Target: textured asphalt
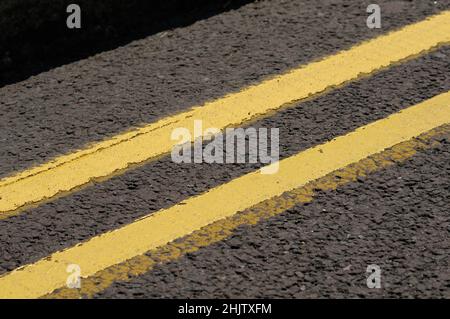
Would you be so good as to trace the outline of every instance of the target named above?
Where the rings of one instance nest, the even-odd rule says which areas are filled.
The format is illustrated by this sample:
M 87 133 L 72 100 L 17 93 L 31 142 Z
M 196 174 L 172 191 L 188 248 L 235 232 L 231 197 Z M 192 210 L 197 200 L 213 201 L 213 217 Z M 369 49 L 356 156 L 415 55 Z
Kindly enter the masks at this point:
M 301 204 L 273 218 L 252 227 L 241 226 L 231 238 L 185 256 L 174 262 L 158 266 L 152 271 L 130 282 L 116 283 L 97 297 L 108 298 L 311 298 L 450 298 L 450 215 L 450 135 L 441 147 L 420 153 L 401 165 L 392 167 L 333 191 L 319 193 L 310 205 Z M 381 288 L 369 289 L 366 284 L 366 269 L 367 265 L 378 265 L 381 270 Z
M 383 7 L 383 27 L 379 29 L 368 29 L 366 25 L 366 8 L 370 1 L 361 1 L 357 6 L 353 0 L 321 0 L 317 1 L 297 0 L 272 0 L 255 2 L 232 11 L 199 21 L 188 27 L 171 30 L 132 43 L 112 51 L 104 52 L 87 59 L 63 66 L 0 89 L 0 116 L 2 123 L 0 127 L 0 176 L 6 176 L 12 172 L 32 166 L 91 142 L 100 140 L 134 126 L 147 123 L 231 92 L 269 76 L 336 52 L 364 40 L 413 22 L 450 7 L 450 1 L 377 1 Z
M 61 67 L 0 89 L 1 138 L 0 161 L 0 177 L 31 166 L 86 144 L 201 103 L 290 68 L 336 52 L 351 45 L 450 7 L 450 1 L 378 1 L 383 11 L 383 29 L 370 31 L 365 25 L 367 4 L 350 5 L 350 1 L 276 1 L 256 2 L 179 29 L 172 30 L 137 41 L 118 49 Z M 417 155 L 405 164 L 378 173 L 361 183 L 352 184 L 332 192 L 322 194 L 310 205 L 296 207 L 280 216 L 253 227 L 243 227 L 230 239 L 158 268 L 132 282 L 116 284 L 98 297 L 361 297 L 394 296 L 449 297 L 450 286 L 449 261 L 449 142 L 441 148 Z M 251 171 L 259 165 L 173 164 L 168 156 L 127 173 L 0 221 L 0 274 L 122 225 Z M 280 127 L 281 157 L 285 157 L 343 134 L 450 89 L 450 47 L 444 47 L 422 57 L 414 59 L 285 110 L 251 125 L 255 127 Z M 379 264 L 385 273 L 386 287 L 377 291 L 365 289 L 365 267 L 371 263 Z
M 161 160 L 147 164 L 125 174 L 87 188 L 65 197 L 60 198 L 7 219 L 0 220 L 0 238 L 4 255 L 0 263 L 1 271 L 11 270 L 23 264 L 37 260 L 56 250 L 69 247 L 79 242 L 132 221 L 147 214 L 177 203 L 190 196 L 198 194 L 259 167 L 257 164 L 177 164 L 172 162 L 169 155 Z M 375 120 L 383 118 L 406 107 L 413 105 L 440 93 L 450 90 L 450 74 L 441 71 L 450 68 L 450 60 L 443 57 L 450 56 L 450 48 L 443 48 L 430 55 L 400 65 L 331 92 L 328 94 L 285 110 L 273 116 L 251 124 L 253 127 L 280 128 L 280 156 L 283 158 L 315 145 L 325 142 Z

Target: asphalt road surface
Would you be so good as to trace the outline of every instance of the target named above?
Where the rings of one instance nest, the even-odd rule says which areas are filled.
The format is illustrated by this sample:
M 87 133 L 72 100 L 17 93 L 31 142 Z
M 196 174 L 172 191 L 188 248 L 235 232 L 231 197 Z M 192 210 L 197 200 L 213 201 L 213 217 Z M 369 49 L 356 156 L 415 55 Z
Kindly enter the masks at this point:
M 450 1 L 377 1 L 381 8 L 382 28 L 368 29 L 366 6 L 373 1 L 347 1 L 265 0 L 253 2 L 182 27 L 168 30 L 0 88 L 0 276 L 0 297 L 110 298 L 450 298 L 450 97 L 450 24 Z M 91 155 L 82 152 L 102 141 L 113 141 L 118 134 L 144 128 L 138 135 L 153 134 L 173 122 L 164 119 L 216 100 L 218 113 L 230 114 L 225 96 L 235 92 L 240 111 L 259 107 L 256 96 L 242 97 L 246 87 L 256 87 L 276 77 L 295 88 L 286 90 L 297 98 L 284 98 L 283 86 L 264 97 L 270 104 L 278 94 L 282 103 L 248 118 L 223 123 L 223 127 L 279 128 L 280 160 L 288 162 L 299 154 L 297 170 L 281 164 L 279 176 L 255 173 L 264 164 L 175 163 L 166 151 L 142 158 L 144 151 L 136 151 L 123 167 L 118 164 L 128 152 L 138 149 L 131 138 L 118 141 L 128 147 L 112 152 L 109 158 L 95 156 L 111 146 L 103 144 Z M 327 84 L 297 97 L 294 83 L 284 76 L 289 70 L 310 69 L 343 51 L 419 24 L 441 14 L 436 32 L 413 27 L 401 35 L 413 39 L 408 49 L 374 46 L 373 59 L 356 53 L 342 60 L 356 65 L 354 75 L 335 83 L 331 80 L 354 69 L 331 63 L 311 75 Z M 68 264 L 80 265 L 81 288 L 66 287 Z M 367 267 L 376 265 L 381 271 L 379 287 L 369 287 Z M 419 32 L 431 32 L 438 40 L 423 49 L 418 45 L 427 41 Z M 169 137 L 162 134 L 147 148 L 159 148 Z M 318 161 L 307 161 L 307 154 L 318 151 Z M 77 182 L 75 176 L 89 176 L 89 183 Z M 42 164 L 48 177 L 38 180 Z M 219 123 L 223 116 L 211 116 L 211 123 Z M 214 206 L 215 198 L 225 198 L 224 204 Z M 374 64 L 385 55 L 390 63 Z M 106 174 L 95 174 L 105 167 L 113 167 Z M 373 71 L 364 71 L 364 65 L 374 63 Z M 161 126 L 147 128 L 161 119 Z M 58 162 L 62 154 L 71 157 Z M 393 47 L 399 41 L 388 40 Z

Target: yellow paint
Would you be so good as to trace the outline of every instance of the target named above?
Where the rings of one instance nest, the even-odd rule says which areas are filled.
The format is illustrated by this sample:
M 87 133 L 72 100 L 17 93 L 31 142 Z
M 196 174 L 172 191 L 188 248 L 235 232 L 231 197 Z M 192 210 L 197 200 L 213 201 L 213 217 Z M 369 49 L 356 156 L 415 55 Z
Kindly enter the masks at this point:
M 67 278 L 66 267 L 70 264 L 78 264 L 82 270 L 82 276 L 89 277 L 101 270 L 143 254 L 189 234 L 207 225 L 236 214 L 266 200 L 306 184 L 351 164 L 445 124 L 450 122 L 450 92 L 447 92 L 378 121 L 374 122 L 324 144 L 309 149 L 279 162 L 279 170 L 277 174 L 263 175 L 259 171 L 253 172 L 216 187 L 205 193 L 188 199 L 176 205 L 149 215 L 119 229 L 93 238 L 83 244 L 54 254 L 33 264 L 22 267 L 0 277 L 0 298 L 31 298 L 43 296 L 64 285 Z
M 170 138 L 173 129 L 181 127 L 192 129 L 194 120 L 203 120 L 204 127 L 223 128 L 239 124 L 259 116 L 266 115 L 288 103 L 300 100 L 355 79 L 364 74 L 369 74 L 392 64 L 417 55 L 440 45 L 450 43 L 450 11 L 446 11 L 418 23 L 407 26 L 402 29 L 363 43 L 346 50 L 278 76 L 224 97 L 127 133 L 122 134 L 88 148 L 58 158 L 41 166 L 36 167 L 0 181 L 0 216 L 5 217 L 24 205 L 35 203 L 52 198 L 58 194 L 70 191 L 93 180 L 104 178 L 123 171 L 131 166 L 170 152 L 175 143 Z
M 253 225 L 261 221 L 280 214 L 300 203 L 307 203 L 313 200 L 316 190 L 326 191 L 333 190 L 352 181 L 403 161 L 413 156 L 419 151 L 441 146 L 440 140 L 450 137 L 450 125 L 445 125 L 421 135 L 417 138 L 400 143 L 389 149 L 371 156 L 293 190 L 262 202 L 242 212 L 208 225 L 188 235 L 119 264 L 114 265 L 102 270 L 91 276 L 82 280 L 82 285 L 80 289 L 62 288 L 42 297 L 46 298 L 91 298 L 96 294 L 101 292 L 117 281 L 128 281 L 153 269 L 156 265 L 175 260 L 185 254 L 194 252 L 202 248 L 227 238 L 232 235 L 236 228 L 243 225 Z

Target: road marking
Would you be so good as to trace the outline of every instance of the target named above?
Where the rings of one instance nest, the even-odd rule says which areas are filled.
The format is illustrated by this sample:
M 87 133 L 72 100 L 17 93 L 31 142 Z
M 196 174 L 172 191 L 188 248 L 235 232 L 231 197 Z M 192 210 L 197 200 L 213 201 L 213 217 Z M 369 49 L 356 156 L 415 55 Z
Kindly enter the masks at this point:
M 175 260 L 188 253 L 196 252 L 200 249 L 230 237 L 236 228 L 243 225 L 254 225 L 261 221 L 280 214 L 298 204 L 311 202 L 314 198 L 317 190 L 326 191 L 334 190 L 343 185 L 356 181 L 358 177 L 363 177 L 411 158 L 417 152 L 442 146 L 441 140 L 450 138 L 450 125 L 446 124 L 421 135 L 417 138 L 400 143 L 382 152 L 370 156 L 364 159 L 293 190 L 264 201 L 244 211 L 227 218 L 219 220 L 200 229 L 188 235 L 119 264 L 114 265 L 98 272 L 94 275 L 83 279 L 81 289 L 62 288 L 42 297 L 50 299 L 58 299 L 69 298 L 73 299 L 86 298 L 91 298 L 100 293 L 116 282 L 122 282 L 129 281 L 152 270 L 155 266 Z
M 202 120 L 206 127 L 216 127 L 221 129 L 265 115 L 288 104 L 356 79 L 362 75 L 369 74 L 393 64 L 423 53 L 438 46 L 450 43 L 450 11 L 446 11 L 420 22 L 405 27 L 398 31 L 392 32 L 320 60 L 295 69 L 238 92 L 189 110 L 127 133 L 121 134 L 88 148 L 59 157 L 52 161 L 1 180 L 0 185 L 0 217 L 7 217 L 23 206 L 47 200 L 75 189 L 97 179 L 101 179 L 120 173 L 131 166 L 168 153 L 176 143 L 170 139 L 172 130 L 179 127 L 193 128 L 193 120 Z
M 216 221 L 226 218 L 266 200 L 292 190 L 374 154 L 450 122 L 450 91 L 382 119 L 364 126 L 346 135 L 338 137 L 327 143 L 311 148 L 279 162 L 279 170 L 277 174 L 265 175 L 257 171 L 242 176 L 198 196 L 192 197 L 176 205 L 141 218 L 130 224 L 116 230 L 97 236 L 82 244 L 54 254 L 35 263 L 24 266 L 0 277 L 0 298 L 33 298 L 42 296 L 64 286 L 67 277 L 66 268 L 70 263 L 80 265 L 83 277 L 88 277 L 104 269 L 127 260 L 180 238 Z

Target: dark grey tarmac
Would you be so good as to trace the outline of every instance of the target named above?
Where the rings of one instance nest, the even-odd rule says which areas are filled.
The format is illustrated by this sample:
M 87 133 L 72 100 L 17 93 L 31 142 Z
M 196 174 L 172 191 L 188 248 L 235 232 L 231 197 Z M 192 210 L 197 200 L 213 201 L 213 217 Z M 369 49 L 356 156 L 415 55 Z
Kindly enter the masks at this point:
M 365 24 L 367 2 L 355 5 L 353 1 L 291 1 L 275 0 L 256 2 L 196 23 L 190 26 L 164 32 L 111 51 L 49 71 L 0 89 L 0 177 L 34 165 L 84 145 L 199 104 L 288 69 L 317 59 L 450 7 L 449 1 L 378 1 L 383 11 L 383 29 L 370 31 Z M 378 173 L 361 183 L 354 183 L 336 191 L 321 194 L 308 206 L 301 205 L 257 226 L 240 228 L 232 238 L 157 269 L 129 283 L 116 284 L 98 297 L 437 297 L 449 297 L 450 209 L 449 150 L 448 141 L 443 148 L 417 155 L 405 164 Z M 121 175 L 0 221 L 0 274 L 4 273 L 154 212 L 256 169 L 259 165 L 241 164 L 175 164 L 167 156 Z M 250 125 L 254 127 L 280 127 L 281 158 L 286 157 L 351 131 L 363 125 L 450 90 L 450 47 L 447 46 L 281 111 Z M 372 262 L 383 268 L 383 289 L 370 291 L 365 285 L 365 268 Z
M 87 59 L 63 66 L 0 89 L 0 144 L 0 178 L 18 170 L 28 168 L 92 142 L 101 140 L 135 126 L 150 122 L 237 90 L 247 85 L 260 81 L 266 77 L 334 53 L 364 40 L 416 21 L 450 7 L 450 1 L 377 1 L 383 8 L 383 24 L 381 29 L 368 29 L 366 25 L 366 8 L 370 1 L 355 2 L 351 0 L 321 0 L 317 1 L 297 0 L 272 0 L 255 2 L 232 11 L 199 21 L 187 27 L 166 31 L 132 43 L 112 51 L 101 53 Z
M 179 164 L 172 162 L 169 155 L 162 159 L 145 165 L 104 182 L 97 183 L 72 194 L 24 211 L 20 215 L 0 220 L 0 233 L 1 249 L 3 256 L 0 260 L 0 273 L 11 270 L 24 264 L 36 261 L 55 251 L 68 247 L 102 233 L 131 222 L 137 218 L 175 204 L 190 196 L 199 194 L 207 190 L 258 168 L 260 164 Z M 251 124 L 252 127 L 280 128 L 280 157 L 284 158 L 300 151 L 327 141 L 351 131 L 363 125 L 382 118 L 443 92 L 450 90 L 450 74 L 441 71 L 450 68 L 450 60 L 442 57 L 450 55 L 450 48 L 443 48 L 433 53 L 397 66 L 319 97 L 284 110 L 273 116 Z
M 104 298 L 322 298 L 450 298 L 450 178 L 450 136 L 441 147 L 420 153 L 404 163 L 379 172 L 333 191 L 320 193 L 310 205 L 301 204 L 275 217 L 254 226 L 242 226 L 228 239 L 187 255 L 174 262 L 158 266 L 152 271 L 130 282 L 116 283 L 96 297 Z M 378 265 L 381 270 L 381 288 L 367 288 L 368 265 Z

